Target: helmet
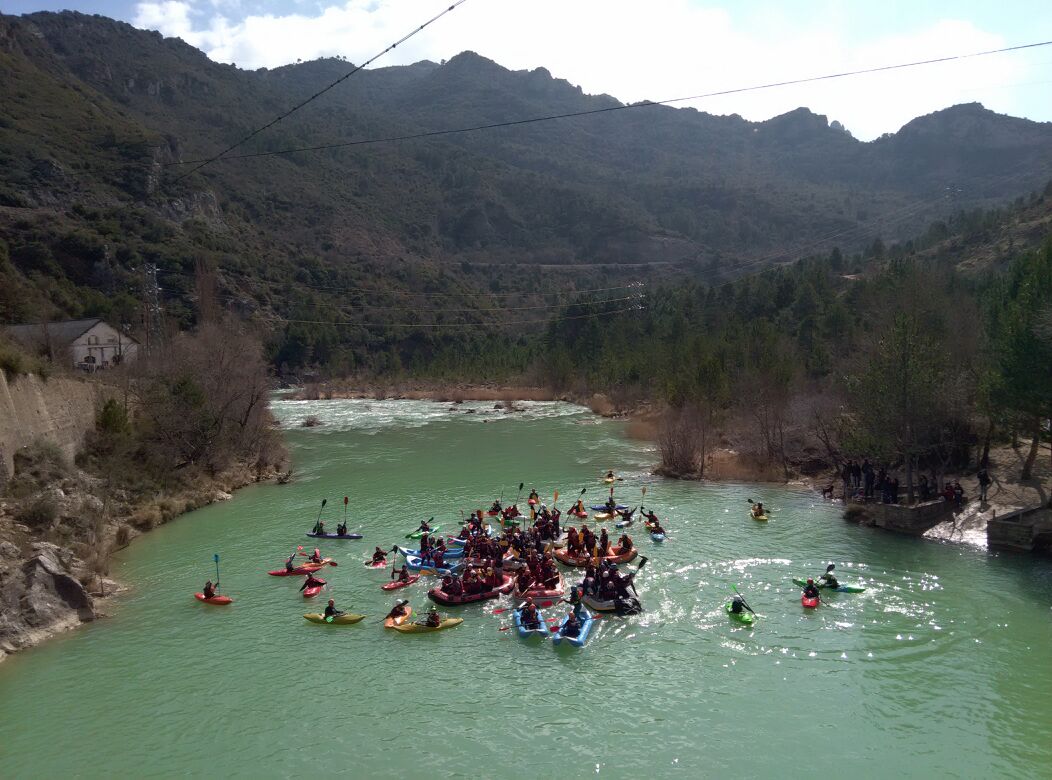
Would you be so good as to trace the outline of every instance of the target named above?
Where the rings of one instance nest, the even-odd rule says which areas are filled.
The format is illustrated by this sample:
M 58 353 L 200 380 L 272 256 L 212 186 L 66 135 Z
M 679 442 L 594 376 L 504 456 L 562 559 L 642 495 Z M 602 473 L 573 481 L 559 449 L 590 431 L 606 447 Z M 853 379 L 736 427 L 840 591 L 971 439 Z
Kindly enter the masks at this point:
M 330 599 L 329 598 L 328 603 L 330 606 L 334 605 L 334 599 Z
M 809 577 L 807 580 L 807 584 L 809 584 L 809 585 L 814 583 L 814 579 Z

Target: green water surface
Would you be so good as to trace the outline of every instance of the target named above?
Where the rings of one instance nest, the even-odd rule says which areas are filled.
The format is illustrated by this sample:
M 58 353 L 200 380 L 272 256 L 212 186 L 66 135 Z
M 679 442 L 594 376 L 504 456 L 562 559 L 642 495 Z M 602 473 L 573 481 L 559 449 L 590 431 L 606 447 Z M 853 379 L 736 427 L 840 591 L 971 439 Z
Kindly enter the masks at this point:
M 424 402 L 331 401 L 276 404 L 295 458 L 296 482 L 254 487 L 148 534 L 122 554 L 113 574 L 133 587 L 106 619 L 0 664 L 0 777 L 312 776 L 399 777 L 1052 777 L 1052 565 L 1032 558 L 893 536 L 843 523 L 838 510 L 805 490 L 771 486 L 682 483 L 647 476 L 656 454 L 623 437 L 622 426 L 562 404 L 532 404 L 524 414 L 505 415 L 484 404 L 449 405 Z M 379 626 L 395 598 L 378 587 L 388 574 L 365 569 L 361 562 L 376 544 L 389 547 L 430 514 L 448 530 L 457 511 L 486 506 L 503 487 L 514 497 L 519 482 L 568 497 L 584 486 L 598 504 L 604 491 L 596 476 L 609 467 L 627 475 L 617 496 L 634 506 L 644 485 L 670 536 L 657 546 L 636 526 L 633 535 L 650 562 L 638 579 L 645 615 L 600 620 L 583 651 L 524 642 L 509 630 L 508 600 L 452 610 L 466 622 L 456 630 L 431 635 L 398 635 Z M 341 517 L 343 495 L 350 495 L 350 524 L 366 538 L 320 545 L 341 564 L 325 570 L 329 594 L 305 603 L 297 579 L 267 576 L 305 538 L 323 496 L 330 526 Z M 843 580 L 865 582 L 865 594 L 829 594 L 818 611 L 804 611 L 790 577 L 816 573 L 835 560 Z M 191 597 L 211 575 L 213 552 L 221 553 L 223 590 L 237 599 L 230 607 L 209 607 Z M 737 583 L 761 617 L 752 630 L 731 624 L 723 611 L 730 583 Z M 330 595 L 341 607 L 370 616 L 357 626 L 309 625 L 301 613 L 321 610 Z M 748 519 L 746 497 L 762 498 L 773 512 L 768 525 Z M 427 604 L 424 581 L 401 591 L 418 610 Z M 319 414 L 325 425 L 307 430 L 296 425 L 308 414 Z

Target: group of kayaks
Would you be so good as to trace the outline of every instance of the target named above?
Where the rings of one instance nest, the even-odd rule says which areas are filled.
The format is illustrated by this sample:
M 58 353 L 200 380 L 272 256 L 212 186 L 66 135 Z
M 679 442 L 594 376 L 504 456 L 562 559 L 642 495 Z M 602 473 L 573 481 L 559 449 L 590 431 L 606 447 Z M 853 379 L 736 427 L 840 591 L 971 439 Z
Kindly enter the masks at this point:
M 736 612 L 733 608 L 733 602 L 726 602 L 725 611 L 732 620 L 742 625 L 751 627 L 756 622 L 756 615 L 748 609 Z M 815 582 L 816 587 L 820 590 L 827 590 L 831 592 L 851 593 L 855 594 L 865 592 L 866 586 L 839 583 L 835 586 L 831 586 L 827 583 Z M 806 609 L 817 609 L 822 601 L 820 596 L 808 597 L 805 593 L 801 593 L 801 606 Z M 793 584 L 803 588 L 807 586 L 806 579 L 794 577 L 792 580 Z
M 554 646 L 560 646 L 564 640 L 569 646 L 580 648 L 584 646 L 588 640 L 595 618 L 587 609 L 581 609 L 579 620 L 579 630 L 576 636 L 565 636 L 564 631 L 570 618 L 569 614 L 563 617 L 555 627 L 550 628 L 548 623 L 553 622 L 545 618 L 542 610 L 538 610 L 539 626 L 531 628 L 522 623 L 523 611 L 516 608 L 513 613 L 513 621 L 516 631 L 521 638 L 526 639 L 538 638 L 545 639 L 550 637 Z

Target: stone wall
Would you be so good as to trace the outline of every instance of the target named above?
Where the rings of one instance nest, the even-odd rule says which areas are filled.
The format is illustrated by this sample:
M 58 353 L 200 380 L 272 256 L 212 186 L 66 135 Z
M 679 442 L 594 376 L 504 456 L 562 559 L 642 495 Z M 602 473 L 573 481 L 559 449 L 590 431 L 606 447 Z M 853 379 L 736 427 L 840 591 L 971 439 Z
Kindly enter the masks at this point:
M 1047 543 L 1043 538 L 1052 532 L 1052 511 L 1037 507 L 1015 511 L 998 518 L 992 518 L 987 525 L 987 536 L 988 546 L 992 548 L 1034 551 L 1039 541 Z
M 952 515 L 952 503 L 939 499 L 910 506 L 884 503 L 849 504 L 845 512 L 845 518 L 868 525 L 899 533 L 920 536 Z
M 113 393 L 113 389 L 85 377 L 59 375 L 45 380 L 33 375 L 22 375 L 10 380 L 0 370 L 0 487 L 13 472 L 13 457 L 18 450 L 41 438 L 54 442 L 71 460 L 82 443 L 86 432 L 93 428 L 98 406 Z

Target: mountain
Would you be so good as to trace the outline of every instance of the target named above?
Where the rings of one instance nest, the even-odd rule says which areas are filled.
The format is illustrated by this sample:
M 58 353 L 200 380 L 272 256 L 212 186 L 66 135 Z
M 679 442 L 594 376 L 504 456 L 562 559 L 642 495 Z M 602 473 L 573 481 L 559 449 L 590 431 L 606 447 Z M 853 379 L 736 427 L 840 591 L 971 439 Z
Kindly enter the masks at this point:
M 101 17 L 65 12 L 0 18 L 0 318 L 11 321 L 56 315 L 99 315 L 134 323 L 151 280 L 142 270 L 155 265 L 169 318 L 186 325 L 195 317 L 195 268 L 214 268 L 221 303 L 271 329 L 275 360 L 292 364 L 343 361 L 342 369 L 374 364 L 378 353 L 397 366 L 458 342 L 457 327 L 515 321 L 539 324 L 569 292 L 683 275 L 714 281 L 839 246 L 847 250 L 911 235 L 956 211 L 997 204 L 1042 186 L 1052 175 L 1052 126 L 995 114 L 976 104 L 939 110 L 871 143 L 859 142 L 836 123 L 802 108 L 764 122 L 658 105 L 421 139 L 217 162 L 190 176 L 182 162 L 211 156 L 351 70 L 348 62 L 329 59 L 252 72 L 217 63 L 184 42 Z M 609 95 L 590 95 L 544 70 L 512 71 L 469 51 L 444 62 L 363 71 L 237 149 L 237 154 L 336 144 L 622 106 Z M 405 325 L 442 325 L 431 332 Z

